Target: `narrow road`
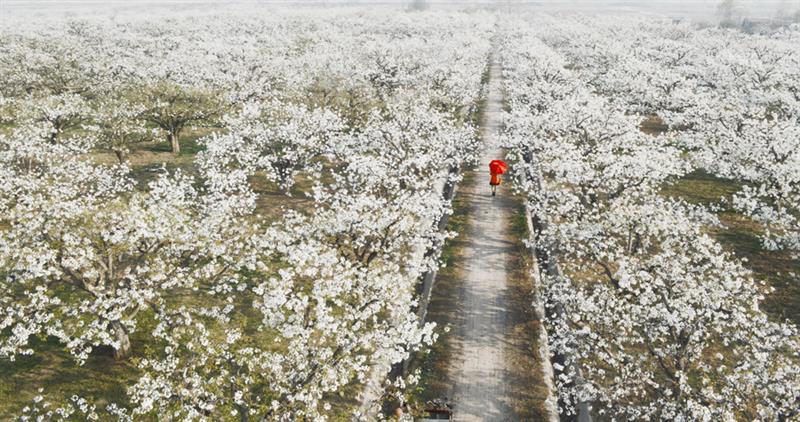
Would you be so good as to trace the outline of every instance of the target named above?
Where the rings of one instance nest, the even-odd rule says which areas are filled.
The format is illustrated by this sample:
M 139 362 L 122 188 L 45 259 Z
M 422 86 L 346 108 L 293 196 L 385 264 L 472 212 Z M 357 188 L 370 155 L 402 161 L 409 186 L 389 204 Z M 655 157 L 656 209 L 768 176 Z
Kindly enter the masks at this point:
M 422 365 L 424 383 L 419 399 L 423 402 L 442 398 L 453 405 L 455 421 L 557 421 L 558 417 L 551 405 L 553 401 L 546 371 L 549 361 L 541 346 L 547 342 L 542 339 L 541 322 L 534 308 L 534 281 L 531 276 L 533 262 L 522 241 L 528 235 L 524 223 L 524 210 L 518 198 L 514 198 L 506 185 L 500 186 L 496 197 L 492 197 L 489 184 L 488 163 L 493 159 L 503 159 L 499 136 L 502 128 L 502 70 L 500 64 L 492 61 L 490 67 L 488 94 L 480 123 L 483 148 L 477 168 L 467 171 L 456 195 L 450 228 L 460 234 L 445 247 L 449 265 L 441 271 L 433 288 L 428 316 L 441 327 L 449 327 Z
M 501 116 L 502 105 L 501 66 L 493 61 L 490 68 L 490 83 L 483 123 L 484 150 L 477 169 L 472 170 L 473 176 L 460 193 L 466 197 L 470 207 L 466 241 L 462 255 L 463 283 L 462 303 L 454 342 L 460 353 L 453 361 L 451 369 L 455 415 L 458 421 L 484 420 L 489 421 L 507 421 L 520 420 L 512 405 L 514 390 L 526 387 L 514 384 L 513 368 L 509 367 L 509 348 L 514 346 L 509 341 L 515 316 L 510 315 L 509 262 L 515 247 L 509 232 L 510 213 L 517 212 L 514 203 L 504 186 L 499 187 L 496 198 L 490 195 L 488 164 L 492 159 L 503 159 L 497 138 L 502 126 Z

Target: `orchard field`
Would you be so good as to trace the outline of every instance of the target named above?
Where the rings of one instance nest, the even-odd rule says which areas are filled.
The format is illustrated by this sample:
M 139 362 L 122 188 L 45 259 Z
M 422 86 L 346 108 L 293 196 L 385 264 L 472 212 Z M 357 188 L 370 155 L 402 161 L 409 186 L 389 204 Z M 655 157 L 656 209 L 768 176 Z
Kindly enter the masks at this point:
M 456 420 L 800 421 L 800 25 L 780 25 L 755 31 L 652 17 L 542 13 L 526 10 L 346 6 L 337 8 L 260 9 L 212 14 L 186 10 L 155 18 L 140 15 L 50 17 L 0 26 L 0 420 L 410 420 L 431 411 L 430 400 L 448 396 Z M 488 191 L 488 159 L 505 159 L 511 168 L 495 200 Z

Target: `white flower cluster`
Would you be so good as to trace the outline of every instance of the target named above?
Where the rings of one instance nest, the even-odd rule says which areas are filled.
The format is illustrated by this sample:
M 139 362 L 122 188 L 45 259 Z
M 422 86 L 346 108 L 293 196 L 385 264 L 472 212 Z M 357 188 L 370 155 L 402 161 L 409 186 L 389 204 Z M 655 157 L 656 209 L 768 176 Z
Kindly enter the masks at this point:
M 602 25 L 579 20 L 590 29 L 578 27 L 572 18 L 535 19 L 505 24 L 502 52 L 510 110 L 507 117 L 506 144 L 515 163 L 515 185 L 527 197 L 538 228 L 534 243 L 548 255 L 543 289 L 548 309 L 547 327 L 552 354 L 568 359 L 555 364 L 561 411 L 570 414 L 580 402 L 590 401 L 594 413 L 615 420 L 776 420 L 796 418 L 800 393 L 800 360 L 797 328 L 791 324 L 770 321 L 758 307 L 765 288 L 735 259 L 708 235 L 704 228 L 715 220 L 709 211 L 658 195 L 662 184 L 692 169 L 679 148 L 679 135 L 653 137 L 640 132 L 645 97 L 623 91 L 640 87 L 637 73 L 616 66 L 635 49 L 626 43 L 643 29 L 629 23 L 613 22 L 612 28 L 627 28 L 623 34 L 591 30 Z M 660 111 L 680 111 L 687 100 L 676 93 L 674 100 L 658 94 Z M 558 41 L 586 46 L 564 57 L 545 43 Z M 652 90 L 659 84 L 670 84 L 670 74 L 653 73 Z M 668 38 L 661 61 L 681 54 L 670 54 Z M 607 66 L 594 73 L 592 66 Z

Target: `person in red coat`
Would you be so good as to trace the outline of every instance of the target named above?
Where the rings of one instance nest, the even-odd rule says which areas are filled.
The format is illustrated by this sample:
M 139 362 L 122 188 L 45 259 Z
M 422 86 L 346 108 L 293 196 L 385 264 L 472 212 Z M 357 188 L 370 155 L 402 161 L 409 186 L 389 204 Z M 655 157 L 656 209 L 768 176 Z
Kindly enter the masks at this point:
M 492 191 L 492 196 L 495 196 L 497 187 L 502 182 L 501 175 L 505 173 L 508 169 L 508 165 L 504 162 L 500 160 L 493 160 L 489 163 L 490 177 L 490 184 Z
M 491 173 L 490 178 L 490 184 L 492 192 L 492 196 L 496 196 L 496 190 L 497 186 L 501 184 L 501 175 L 499 174 Z

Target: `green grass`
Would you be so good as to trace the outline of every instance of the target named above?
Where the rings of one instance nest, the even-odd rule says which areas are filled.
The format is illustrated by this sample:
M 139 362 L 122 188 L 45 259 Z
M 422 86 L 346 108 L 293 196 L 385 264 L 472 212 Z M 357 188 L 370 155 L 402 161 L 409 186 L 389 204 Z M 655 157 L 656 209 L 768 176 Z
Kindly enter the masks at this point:
M 33 339 L 32 344 L 35 353 L 30 356 L 18 356 L 14 362 L 0 359 L 0 420 L 9 420 L 18 415 L 25 406 L 31 405 L 34 397 L 39 394 L 49 399 L 67 400 L 74 394 L 88 399 L 102 407 L 111 403 L 116 403 L 122 406 L 128 406 L 126 391 L 127 386 L 134 384 L 138 376 L 138 371 L 135 364 L 137 358 L 141 357 L 143 341 L 142 330 L 132 336 L 132 359 L 120 362 L 114 360 L 109 349 L 99 348 L 93 352 L 84 365 L 80 366 L 55 338 Z
M 511 388 L 511 403 L 520 419 L 534 421 L 547 420 L 548 414 L 544 403 L 549 393 L 542 378 L 544 373 L 538 350 L 539 346 L 537 333 L 544 328 L 542 322 L 536 316 L 532 305 L 534 288 L 531 275 L 533 257 L 530 250 L 522 242 L 529 237 L 523 202 L 517 197 L 513 197 L 515 210 L 509 223 L 510 236 L 514 240 L 515 250 L 508 265 L 510 270 L 508 282 L 509 289 L 510 307 L 515 310 L 509 314 L 517 318 L 513 321 L 513 334 L 510 340 L 515 346 L 506 350 L 509 367 L 517 369 L 512 374 L 512 384 L 518 388 Z
M 456 259 L 459 255 L 459 250 L 455 247 L 463 240 L 468 222 L 468 206 L 464 197 L 457 192 L 452 202 L 453 212 L 449 218 L 447 223 L 447 230 L 458 233 L 457 237 L 453 238 L 447 240 L 441 254 L 441 259 L 444 265 L 443 271 L 452 268 Z M 472 183 L 473 177 L 472 173 L 466 173 L 463 179 L 460 183 L 462 186 Z
M 457 265 L 465 244 L 469 210 L 465 197 L 457 192 L 452 202 L 453 212 L 448 221 L 447 230 L 457 233 L 456 237 L 447 240 L 440 255 L 443 265 L 437 274 L 427 313 L 427 321 L 436 322 L 439 338 L 424 355 L 418 358 L 417 362 L 420 373 L 420 381 L 411 398 L 413 402 L 422 405 L 430 400 L 447 397 L 451 394 L 453 386 L 449 379 L 448 368 L 457 352 L 451 338 L 453 333 L 443 331 L 447 327 L 451 327 L 457 318 L 458 310 L 455 306 L 460 302 L 453 298 L 459 291 L 461 268 Z M 473 176 L 471 172 L 467 172 L 460 184 L 464 186 L 472 183 Z
M 738 192 L 741 188 L 742 184 L 732 180 L 720 178 L 701 170 L 697 170 L 687 175 L 668 186 L 664 187 L 662 194 L 682 199 L 692 204 L 707 206 L 718 203 L 722 200 L 730 200 L 734 193 Z
M 773 251 L 764 249 L 759 236 L 763 233 L 763 229 L 758 223 L 727 206 L 732 195 L 740 189 L 742 184 L 735 181 L 716 177 L 702 171 L 694 171 L 661 191 L 665 195 L 683 199 L 690 203 L 704 205 L 721 204 L 721 209 L 717 214 L 723 226 L 709 229 L 711 233 L 725 249 L 746 260 L 744 265 L 753 271 L 756 278 L 767 282 L 775 290 L 766 296 L 763 307 L 771 317 L 779 319 L 789 319 L 800 326 L 800 278 L 791 276 L 791 272 L 800 272 L 800 260 L 791 258 L 791 254 L 784 251 Z

